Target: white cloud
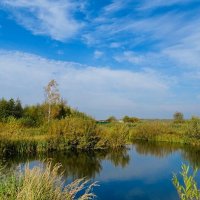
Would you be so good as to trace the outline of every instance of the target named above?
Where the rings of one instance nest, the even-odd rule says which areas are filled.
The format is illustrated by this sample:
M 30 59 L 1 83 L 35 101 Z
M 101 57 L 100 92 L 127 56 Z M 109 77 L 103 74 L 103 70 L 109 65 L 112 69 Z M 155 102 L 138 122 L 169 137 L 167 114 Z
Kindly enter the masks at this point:
M 121 55 L 119 55 L 114 57 L 116 61 L 120 62 L 124 62 L 125 61 L 129 62 L 133 64 L 139 64 L 143 62 L 145 58 L 143 56 L 131 51 L 126 51 Z
M 115 70 L 103 67 L 104 68 L 86 66 L 76 63 L 51 60 L 47 59 L 31 54 L 21 52 L 0 50 L 0 84 L 1 96 L 8 98 L 13 97 L 17 98 L 18 97 L 25 103 L 33 103 L 40 102 L 44 99 L 43 88 L 50 79 L 54 78 L 58 81 L 62 95 L 68 100 L 69 104 L 98 118 L 102 118 L 107 116 L 113 114 L 119 117 L 126 114 L 141 113 L 140 109 L 146 105 L 150 108 L 156 104 L 162 103 L 169 91 L 171 82 L 170 78 L 149 70 L 137 72 L 125 70 Z M 147 109 L 146 114 L 153 116 L 153 113 L 148 113 Z M 143 114 L 145 115 L 145 110 Z
M 139 9 L 152 9 L 160 7 L 172 6 L 173 5 L 191 3 L 192 1 L 194 2 L 198 0 L 166 0 L 168 1 L 160 0 L 154 0 L 148 1 L 150 0 L 143 0 L 145 1 L 141 1 L 141 7 L 140 5 Z
M 123 45 L 119 42 L 112 42 L 110 45 L 111 48 L 118 48 L 122 46 Z
M 102 57 L 104 53 L 104 52 L 96 50 L 94 53 L 94 58 L 98 59 Z
M 4 9 L 8 9 L 12 14 L 14 18 L 18 23 L 26 28 L 36 35 L 45 35 L 49 36 L 53 39 L 61 41 L 64 41 L 74 36 L 77 32 L 82 26 L 83 24 L 78 22 L 74 17 L 74 12 L 78 11 L 78 5 L 70 0 L 58 0 L 54 1 L 50 0 L 33 0 L 29 1 L 25 0 L 2 0 L 0 3 Z
M 128 2 L 128 0 L 124 1 L 120 0 L 113 0 L 111 3 L 104 7 L 103 12 L 104 10 L 104 14 L 110 14 L 114 12 L 116 12 L 125 7 L 126 7 L 126 6 Z

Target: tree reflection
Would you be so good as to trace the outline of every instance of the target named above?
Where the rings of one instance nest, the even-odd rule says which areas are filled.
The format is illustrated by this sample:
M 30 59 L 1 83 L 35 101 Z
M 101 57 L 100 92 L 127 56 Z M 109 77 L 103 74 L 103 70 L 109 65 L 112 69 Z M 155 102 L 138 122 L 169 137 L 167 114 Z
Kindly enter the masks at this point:
M 111 161 L 114 165 L 115 166 L 120 166 L 124 168 L 125 167 L 129 164 L 130 158 L 129 154 L 127 153 L 127 149 L 118 149 L 120 150 L 112 151 L 111 152 L 107 154 L 106 158 Z
M 106 159 L 111 161 L 112 162 L 114 166 L 120 166 L 124 167 L 128 164 L 130 159 L 128 154 L 127 149 L 120 149 L 122 150 L 114 151 L 109 151 L 91 152 L 87 152 L 71 151 L 63 153 L 57 153 L 59 152 L 48 154 L 43 154 L 35 156 L 30 157 L 24 156 L 17 156 L 4 160 L 2 160 L 2 165 L 7 166 L 7 169 L 12 169 L 12 170 L 16 169 L 19 164 L 24 164 L 28 162 L 30 163 L 31 162 L 36 161 L 36 162 L 32 164 L 38 165 L 39 161 L 50 160 L 52 161 L 52 164 L 60 163 L 62 166 L 61 171 L 63 171 L 65 177 L 70 177 L 73 179 L 85 177 L 90 178 L 94 178 L 101 172 L 102 168 L 102 161 Z
M 198 167 L 196 168 L 200 169 L 200 148 L 187 146 L 183 149 L 182 150 L 182 155 L 185 160 L 189 161 L 190 165 L 192 165 L 193 168 Z
M 175 151 L 179 149 L 180 149 L 180 145 L 165 143 L 164 142 L 162 143 L 145 142 L 144 142 L 138 142 L 134 144 L 136 150 L 139 154 L 148 155 L 153 155 L 161 158 L 173 153 Z

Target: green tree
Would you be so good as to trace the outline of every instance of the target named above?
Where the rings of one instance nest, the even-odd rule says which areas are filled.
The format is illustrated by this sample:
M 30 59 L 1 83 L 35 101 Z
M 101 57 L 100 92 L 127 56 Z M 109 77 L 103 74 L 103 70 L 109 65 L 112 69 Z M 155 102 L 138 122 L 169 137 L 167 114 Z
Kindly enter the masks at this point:
M 174 122 L 177 123 L 183 123 L 184 121 L 184 117 L 183 113 L 179 112 L 175 112 L 173 116 Z
M 45 117 L 45 112 L 43 106 L 38 104 L 39 105 L 27 106 L 25 107 L 24 110 L 22 123 L 26 126 L 37 126 L 41 125 L 44 121 Z
M 112 116 L 111 116 L 105 121 L 112 122 L 116 122 L 117 121 L 116 117 Z
M 16 118 L 21 118 L 23 115 L 23 108 L 21 104 L 21 102 L 18 98 L 15 102 L 14 111 L 13 116 Z
M 59 105 L 59 106 L 58 110 L 59 108 L 58 115 L 57 114 L 56 118 L 61 119 L 65 118 L 67 116 L 71 115 L 71 111 L 70 107 L 67 106 L 67 102 L 65 100 L 61 99 L 61 101 Z
M 136 123 L 140 121 L 140 119 L 136 117 L 134 117 L 124 116 L 123 120 L 126 124 L 126 122 L 132 123 Z
M 1 122 L 3 120 L 7 120 L 8 117 L 21 118 L 23 115 L 23 108 L 19 99 L 18 99 L 15 101 L 12 97 L 11 99 L 7 101 L 6 99 L 2 98 L 0 101 L 0 118 Z
M 8 116 L 9 118 L 9 108 L 8 101 L 3 98 L 0 100 L 0 119 L 1 121 L 7 118 Z

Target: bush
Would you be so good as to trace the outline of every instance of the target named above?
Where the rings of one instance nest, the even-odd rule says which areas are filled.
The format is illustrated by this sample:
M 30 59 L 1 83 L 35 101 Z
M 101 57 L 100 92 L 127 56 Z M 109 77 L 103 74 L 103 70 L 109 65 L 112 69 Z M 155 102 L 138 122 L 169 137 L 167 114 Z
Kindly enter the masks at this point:
M 170 124 L 166 123 L 158 122 L 146 122 L 139 124 L 135 129 L 135 136 L 139 139 L 147 139 L 147 140 L 152 138 L 158 135 L 167 134 L 173 133 L 172 132 Z
M 131 117 L 125 116 L 123 119 L 124 122 L 127 123 L 136 123 L 140 122 L 140 119 L 136 117 Z
M 196 117 L 192 117 L 190 121 L 189 119 L 186 129 L 186 134 L 188 134 L 188 135 L 196 138 L 200 138 L 200 118 Z
M 94 120 L 80 117 L 67 117 L 67 118 L 60 120 L 56 120 L 52 121 L 52 122 L 49 129 L 49 134 L 59 136 L 67 139 L 70 146 L 79 148 L 84 149 L 90 148 L 94 148 L 99 139 L 99 130 Z
M 116 148 L 125 146 L 127 143 L 128 138 L 129 134 L 129 129 L 127 125 L 119 123 L 115 123 L 111 126 L 107 127 L 102 127 L 101 134 L 101 139 L 98 144 L 100 146 L 105 146 L 111 148 Z
M 105 121 L 110 122 L 117 122 L 117 121 L 116 117 L 112 116 L 111 116 Z
M 38 124 L 39 123 L 32 118 L 30 117 L 24 117 L 19 120 L 22 126 L 25 127 L 36 127 Z
M 174 120 L 174 123 L 183 123 L 184 121 L 184 117 L 183 113 L 179 112 L 175 112 L 173 116 Z
M 17 134 L 21 132 L 22 126 L 20 122 L 20 121 L 13 117 L 10 117 L 7 119 L 7 123 L 5 125 L 5 130 L 7 134 L 13 134 L 11 135 Z

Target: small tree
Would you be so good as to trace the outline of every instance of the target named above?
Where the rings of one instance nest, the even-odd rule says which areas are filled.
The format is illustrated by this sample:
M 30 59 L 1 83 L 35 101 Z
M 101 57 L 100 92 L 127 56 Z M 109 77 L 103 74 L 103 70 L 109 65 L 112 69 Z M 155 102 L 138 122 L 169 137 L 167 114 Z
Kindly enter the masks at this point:
M 57 82 L 55 80 L 51 80 L 48 84 L 44 89 L 45 89 L 45 95 L 46 99 L 45 102 L 47 103 L 48 107 L 48 123 L 49 123 L 51 118 L 52 112 L 52 107 L 58 105 L 60 102 L 60 95 Z
M 116 122 L 117 120 L 114 116 L 110 116 L 106 121 L 111 122 Z
M 123 122 L 127 123 L 125 122 L 132 123 L 136 123 L 140 121 L 140 119 L 136 117 L 134 117 L 124 116 L 123 121 Z
M 176 123 L 183 123 L 184 121 L 184 117 L 183 113 L 179 112 L 175 112 L 173 116 L 175 124 Z
M 18 98 L 15 102 L 14 115 L 15 118 L 21 118 L 23 115 L 23 108 L 21 104 L 21 102 Z

